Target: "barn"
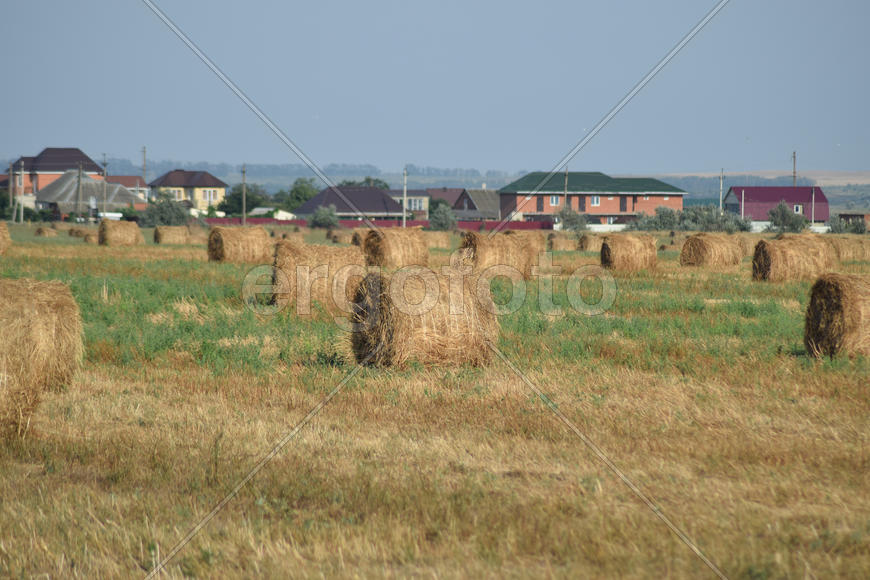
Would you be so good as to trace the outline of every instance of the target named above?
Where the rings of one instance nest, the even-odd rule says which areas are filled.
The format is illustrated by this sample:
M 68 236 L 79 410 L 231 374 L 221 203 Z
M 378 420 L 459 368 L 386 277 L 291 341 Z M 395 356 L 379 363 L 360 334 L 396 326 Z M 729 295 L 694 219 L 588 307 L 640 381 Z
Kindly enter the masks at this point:
M 723 201 L 725 210 L 754 221 L 767 221 L 769 217 L 769 211 L 775 208 L 780 202 L 784 202 L 797 214 L 802 215 L 812 223 L 826 223 L 829 218 L 829 206 L 827 198 L 820 187 L 810 186 L 785 187 L 781 186 L 732 186 L 728 191 Z

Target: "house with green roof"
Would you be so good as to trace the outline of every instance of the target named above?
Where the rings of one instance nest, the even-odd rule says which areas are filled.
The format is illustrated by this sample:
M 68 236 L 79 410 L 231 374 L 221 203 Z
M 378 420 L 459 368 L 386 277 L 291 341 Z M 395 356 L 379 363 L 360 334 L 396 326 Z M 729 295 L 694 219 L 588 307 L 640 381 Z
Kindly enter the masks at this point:
M 615 178 L 599 172 L 567 172 L 550 175 L 546 172 L 533 172 L 499 189 L 501 215 L 516 221 L 543 221 L 554 220 L 556 214 L 566 207 L 586 216 L 589 223 L 613 224 L 627 223 L 635 220 L 642 213 L 653 215 L 657 207 L 667 207 L 677 210 L 682 210 L 684 191 L 654 178 L 625 177 Z

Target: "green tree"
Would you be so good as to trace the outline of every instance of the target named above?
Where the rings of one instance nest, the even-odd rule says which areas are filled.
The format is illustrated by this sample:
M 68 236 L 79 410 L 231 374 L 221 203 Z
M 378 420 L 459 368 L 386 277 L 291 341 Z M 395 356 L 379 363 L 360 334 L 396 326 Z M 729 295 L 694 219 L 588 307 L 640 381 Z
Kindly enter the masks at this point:
M 452 206 L 445 200 L 441 198 L 430 198 L 429 209 L 430 215 L 438 207 L 443 205 L 448 208 Z
M 292 185 L 290 191 L 281 190 L 272 196 L 273 201 L 281 208 L 292 211 L 299 207 L 307 201 L 319 193 L 313 178 L 297 178 Z
M 781 233 L 786 232 L 798 233 L 807 227 L 808 223 L 807 219 L 802 215 L 794 213 L 791 208 L 782 200 L 777 206 L 767 213 L 771 222 L 770 229 Z
M 163 198 L 149 204 L 139 217 L 139 224 L 143 227 L 154 227 L 160 225 L 186 225 L 190 219 L 189 213 L 186 207 L 182 204 L 173 200 Z
M 578 231 L 586 229 L 587 224 L 585 216 L 574 211 L 569 207 L 565 206 L 558 212 L 557 216 L 562 224 L 563 230 L 568 231 Z
M 845 233 L 864 234 L 866 231 L 866 224 L 863 219 L 855 221 L 849 221 L 843 220 L 839 215 L 835 215 L 829 220 L 830 233 L 839 234 Z
M 433 211 L 430 208 L 429 217 L 429 224 L 431 229 L 444 231 L 449 230 L 453 230 L 456 226 L 456 217 L 452 209 L 446 204 L 438 204 Z
M 242 184 L 236 184 L 231 189 L 224 199 L 216 208 L 230 215 L 240 215 L 242 212 Z M 248 211 L 259 206 L 268 205 L 269 197 L 266 191 L 261 185 L 254 183 L 249 183 L 246 187 L 246 209 Z
M 370 176 L 366 176 L 363 180 L 344 180 L 339 183 L 338 186 L 357 187 L 371 187 L 389 191 L 390 187 L 389 184 L 383 180 L 378 178 L 374 178 Z
M 308 226 L 315 228 L 336 228 L 339 224 L 339 219 L 336 213 L 336 208 L 333 204 L 328 206 L 322 206 L 317 208 L 309 221 Z

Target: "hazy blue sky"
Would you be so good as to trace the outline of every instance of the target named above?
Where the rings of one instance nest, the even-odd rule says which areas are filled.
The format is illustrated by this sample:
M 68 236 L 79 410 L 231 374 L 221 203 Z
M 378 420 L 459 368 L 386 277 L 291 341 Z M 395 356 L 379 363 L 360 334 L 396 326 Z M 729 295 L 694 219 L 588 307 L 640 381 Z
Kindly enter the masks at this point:
M 372 163 L 385 170 L 398 170 L 404 164 L 514 170 L 550 169 L 716 2 L 709 0 L 618 0 L 613 2 L 395 1 L 289 1 L 155 0 L 158 5 L 317 163 Z M 863 0 L 733 0 L 569 166 L 573 170 L 639 173 L 788 169 L 793 148 L 803 169 L 867 170 L 870 156 L 870 33 L 870 3 Z M 155 159 L 280 163 L 299 161 L 139 0 L 30 0 L 4 3 L 3 82 L 0 91 L 0 158 L 35 154 L 45 146 L 78 146 L 91 155 L 138 159 L 143 143 Z

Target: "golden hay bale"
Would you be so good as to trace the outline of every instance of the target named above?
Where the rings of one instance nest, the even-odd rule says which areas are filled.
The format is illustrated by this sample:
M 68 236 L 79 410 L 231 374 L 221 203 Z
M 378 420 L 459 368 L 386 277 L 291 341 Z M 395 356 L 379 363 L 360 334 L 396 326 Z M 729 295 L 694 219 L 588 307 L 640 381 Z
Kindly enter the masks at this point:
M 859 355 L 870 356 L 870 276 L 848 275 L 829 273 L 820 277 L 812 287 L 805 319 L 804 343 L 809 353 L 815 356 L 827 356 L 832 357 L 839 353 L 851 356 Z
M 364 273 L 365 258 L 360 248 L 354 246 L 344 247 L 299 244 L 286 240 L 281 240 L 275 246 L 273 266 L 273 292 L 272 303 L 283 308 L 292 302 L 296 302 L 296 313 L 300 315 L 310 315 L 312 302 L 318 302 L 329 311 L 351 312 L 350 301 L 356 286 L 352 282 L 354 277 L 361 278 Z
M 353 232 L 346 230 L 338 230 L 333 232 L 331 239 L 332 243 L 342 244 L 346 244 L 350 245 L 352 241 Z
M 832 269 L 838 263 L 832 246 L 817 235 L 789 235 L 773 240 L 761 240 L 756 245 L 752 262 L 752 276 L 754 280 L 776 282 L 789 280 L 812 279 Z
M 553 251 L 577 251 L 579 246 L 577 235 L 566 233 L 554 233 L 549 234 L 548 239 L 549 249 Z
M 78 237 L 83 238 L 89 233 L 94 232 L 94 230 L 89 228 L 70 227 L 68 230 L 68 235 L 71 237 Z
M 42 392 L 47 389 L 57 389 L 70 384 L 83 356 L 82 325 L 79 309 L 68 287 L 59 281 L 44 282 L 27 279 L 0 279 L 0 325 L 4 329 L 0 336 L 0 437 L 25 433 Z
M 753 255 L 756 244 L 762 239 L 765 239 L 762 235 L 743 232 L 733 234 L 741 248 L 744 257 L 748 257 Z
M 355 228 L 351 236 L 351 245 L 362 247 L 364 243 L 365 238 L 370 228 Z
M 153 235 L 153 240 L 155 244 L 168 244 L 182 245 L 190 243 L 190 231 L 187 226 L 156 226 Z
M 206 229 L 199 227 L 189 227 L 189 244 L 200 244 L 205 245 L 208 243 L 209 231 Z
M 823 237 L 832 247 L 837 257 L 841 261 L 870 261 L 870 237 L 859 235 L 831 235 Z
M 99 237 L 97 233 L 87 233 L 82 239 L 84 243 L 96 245 L 99 244 Z
M 392 269 L 400 268 L 409 265 L 427 265 L 429 256 L 422 230 L 418 227 L 410 228 L 401 228 L 395 227 L 369 231 L 366 235 L 363 244 L 363 249 L 367 264 Z
M 449 249 L 452 247 L 450 235 L 447 231 L 424 231 L 423 233 L 426 244 L 428 248 Z
M 624 271 L 629 272 L 655 269 L 657 262 L 655 239 L 651 236 L 645 235 L 621 235 L 617 236 L 607 236 L 603 239 L 600 252 L 600 258 L 602 267 L 618 271 Z
M 98 231 L 100 245 L 109 246 L 133 246 L 145 244 L 143 235 L 137 223 L 130 221 L 101 219 Z
M 208 240 L 208 256 L 210 261 L 238 263 L 272 263 L 274 255 L 274 246 L 267 231 L 260 226 L 250 227 L 229 227 L 213 226 L 210 232 Z
M 499 324 L 495 314 L 496 310 L 486 284 L 480 289 L 477 276 L 459 277 L 462 283 L 451 285 L 449 277 L 421 267 L 411 267 L 397 272 L 391 276 L 370 272 L 358 286 L 354 298 L 354 313 L 350 318 L 355 330 L 351 335 L 351 347 L 358 363 L 380 366 L 402 366 L 413 360 L 425 365 L 483 365 L 491 361 L 492 351 L 490 344 L 498 340 Z
M 11 238 L 9 234 L 8 228 L 5 221 L 0 220 L 0 255 L 3 255 L 5 252 L 12 244 Z
M 286 232 L 281 235 L 281 239 L 291 242 L 295 244 L 305 244 L 305 237 L 303 233 L 297 232 Z
M 529 251 L 536 261 L 538 255 L 542 252 L 548 251 L 548 241 L 549 231 L 537 230 L 505 230 L 502 235 L 512 236 L 516 237 Z
M 56 237 L 58 234 L 57 230 L 53 229 L 49 227 L 38 227 L 35 232 L 35 237 Z
M 585 233 L 578 239 L 578 247 L 580 251 L 600 252 L 603 239 L 603 237 L 595 234 Z
M 531 277 L 531 271 L 533 264 L 532 253 L 519 236 L 499 234 L 491 235 L 485 232 L 463 232 L 460 249 L 463 253 L 463 260 L 481 272 L 495 266 L 504 266 L 516 269 L 527 279 Z
M 726 234 L 698 233 L 687 238 L 682 247 L 679 258 L 680 266 L 723 266 L 739 264 L 743 257 L 743 250 L 735 237 Z
M 59 231 L 67 231 L 72 228 L 71 227 L 68 223 L 54 221 L 56 222 L 51 222 L 51 228 L 56 230 Z

